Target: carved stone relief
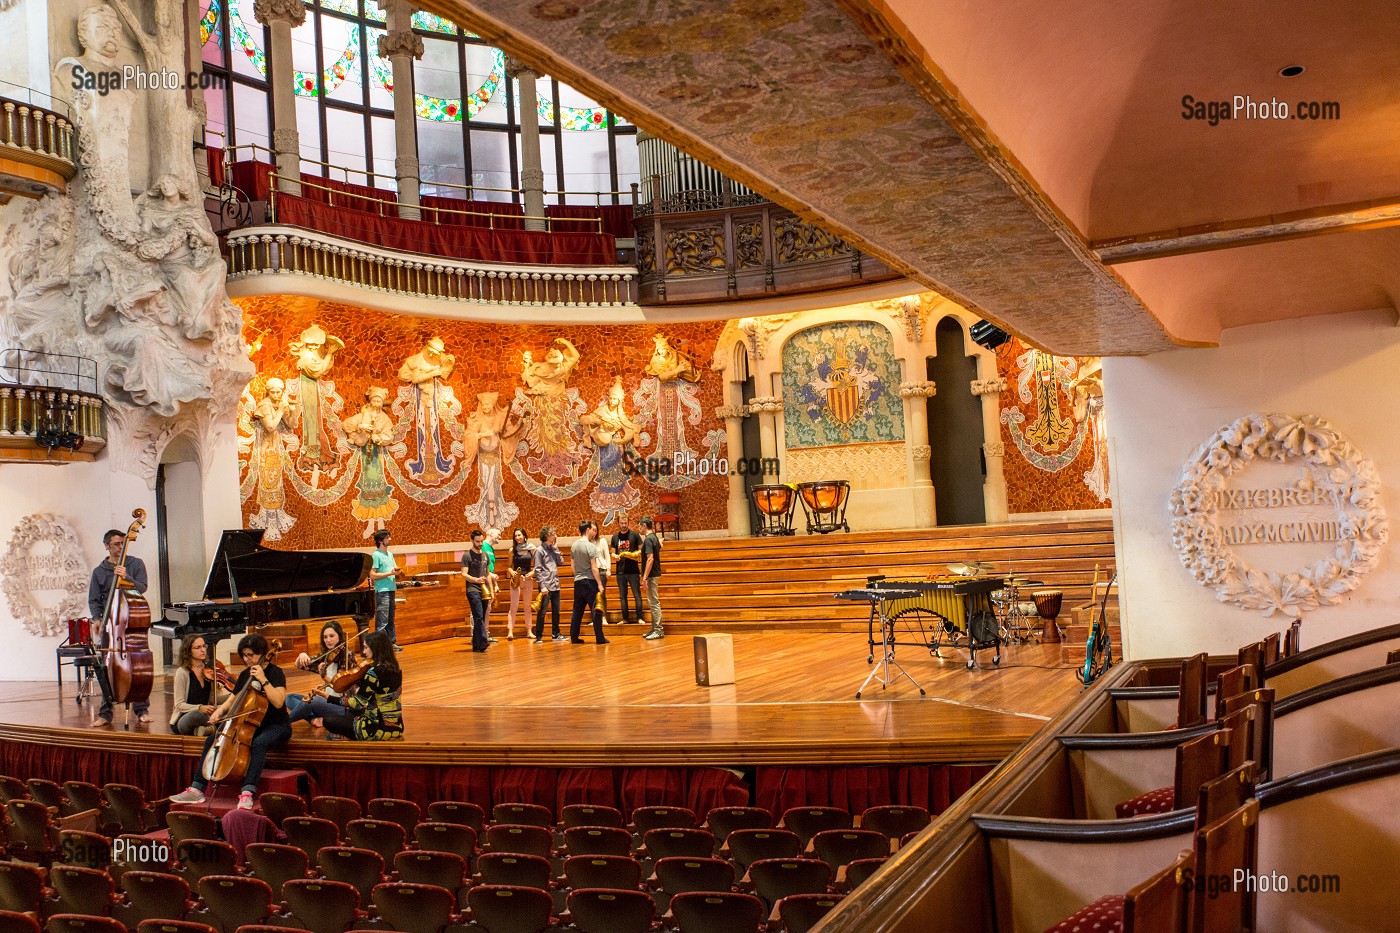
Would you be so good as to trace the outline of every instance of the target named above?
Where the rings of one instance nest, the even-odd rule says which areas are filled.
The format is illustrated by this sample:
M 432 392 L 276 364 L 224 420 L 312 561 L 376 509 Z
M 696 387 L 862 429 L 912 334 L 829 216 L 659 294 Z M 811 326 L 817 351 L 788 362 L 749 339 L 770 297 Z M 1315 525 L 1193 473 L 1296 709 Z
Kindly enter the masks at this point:
M 13 615 L 20 620 L 26 631 L 37 637 L 49 637 L 59 634 L 66 619 L 88 616 L 86 598 L 88 579 L 87 568 L 77 535 L 67 520 L 51 513 L 40 513 L 27 516 L 16 526 L 9 541 L 0 589 L 4 592 Z
M 839 238 L 795 216 L 778 218 L 774 230 L 776 262 L 781 263 L 795 263 L 816 261 L 848 254 L 852 251 L 850 246 Z
M 735 222 L 734 226 L 736 266 L 740 269 L 763 267 L 763 230 L 761 220 Z
M 679 275 L 717 272 L 724 269 L 724 230 L 716 225 L 702 228 L 666 231 L 665 235 L 666 245 L 666 275 Z

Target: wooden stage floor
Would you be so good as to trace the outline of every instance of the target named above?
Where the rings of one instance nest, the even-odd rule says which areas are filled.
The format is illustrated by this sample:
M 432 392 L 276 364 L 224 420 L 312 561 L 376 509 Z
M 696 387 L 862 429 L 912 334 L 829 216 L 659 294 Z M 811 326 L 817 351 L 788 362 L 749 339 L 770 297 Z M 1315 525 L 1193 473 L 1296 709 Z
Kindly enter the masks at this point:
M 759 633 L 734 636 L 737 684 L 705 688 L 694 683 L 692 638 L 676 634 L 655 643 L 609 631 L 610 645 L 501 640 L 484 654 L 471 653 L 468 639 L 450 639 L 408 646 L 400 656 L 404 671 L 405 740 L 389 743 L 330 742 L 308 725 L 299 725 L 284 760 L 555 766 L 723 765 L 814 765 L 990 762 L 1003 758 L 1081 693 L 1071 669 L 1060 663 L 1060 646 L 1012 646 L 1003 650 L 1001 667 L 967 671 L 964 652 L 944 648 L 941 661 L 924 649 L 901 646 L 896 656 L 929 693 L 923 698 L 906 678 L 883 690 L 874 683 L 859 701 L 853 696 L 869 672 L 865 633 Z M 203 741 L 169 734 L 169 677 L 157 677 L 150 725 L 116 729 L 88 729 L 89 707 L 76 704 L 73 677 L 68 668 L 61 693 L 53 680 L 0 683 L 0 739 L 139 753 L 196 754 Z M 292 671 L 289 680 L 293 690 L 311 687 L 312 675 Z

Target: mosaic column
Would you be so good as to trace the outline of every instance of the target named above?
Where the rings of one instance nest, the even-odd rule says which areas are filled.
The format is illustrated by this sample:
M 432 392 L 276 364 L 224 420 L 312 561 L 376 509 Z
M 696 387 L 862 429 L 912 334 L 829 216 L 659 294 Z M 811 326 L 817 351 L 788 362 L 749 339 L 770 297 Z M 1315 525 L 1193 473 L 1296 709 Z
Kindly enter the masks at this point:
M 539 127 L 537 86 L 538 73 L 527 64 L 508 57 L 506 70 L 508 78 L 518 80 L 520 93 L 517 100 L 519 121 L 521 129 L 521 166 L 520 173 L 526 230 L 545 230 L 548 226 L 543 218 L 545 213 L 542 162 Z
M 421 59 L 424 53 L 424 41 L 412 31 L 413 8 L 402 0 L 380 0 L 379 4 L 386 14 L 386 33 L 378 38 L 378 54 L 388 59 L 392 67 L 394 94 L 394 123 L 396 152 L 395 167 L 398 197 L 398 217 L 419 220 L 420 174 L 416 136 L 416 120 L 413 69 L 413 62 Z
M 926 400 L 936 394 L 936 387 L 933 381 L 901 383 L 899 390 L 901 398 L 906 399 L 906 448 L 910 454 L 907 463 L 914 504 L 914 527 L 932 527 L 936 526 L 935 491 L 931 480 L 930 461 L 932 452 L 929 441 Z
M 989 438 L 984 444 L 984 453 L 987 473 L 984 485 L 984 498 L 986 520 L 989 524 L 1008 521 L 1008 496 L 1004 473 L 1005 446 L 1001 439 L 1000 409 L 999 398 L 1007 384 L 1004 378 L 993 377 L 983 380 L 973 381 L 970 386 L 971 393 L 983 401 L 984 437 Z
M 279 191 L 291 194 L 300 194 L 300 150 L 297 126 L 291 32 L 306 21 L 306 7 L 302 0 L 255 0 L 254 15 L 257 22 L 269 27 L 268 76 L 273 107 L 272 143 L 276 158 Z
M 737 468 L 736 461 L 743 453 L 742 427 L 744 418 L 749 414 L 749 409 L 743 405 L 718 406 L 714 411 L 716 417 L 724 420 L 730 473 L 728 480 L 727 512 L 729 535 L 733 537 L 747 537 L 751 532 L 749 503 L 746 495 L 744 477 Z
M 760 440 L 760 455 L 766 462 L 778 457 L 777 440 L 783 406 L 782 397 L 756 397 L 749 400 L 748 407 L 751 412 L 759 414 Z M 761 477 L 764 483 L 781 482 L 781 471 L 778 477 L 767 476 Z

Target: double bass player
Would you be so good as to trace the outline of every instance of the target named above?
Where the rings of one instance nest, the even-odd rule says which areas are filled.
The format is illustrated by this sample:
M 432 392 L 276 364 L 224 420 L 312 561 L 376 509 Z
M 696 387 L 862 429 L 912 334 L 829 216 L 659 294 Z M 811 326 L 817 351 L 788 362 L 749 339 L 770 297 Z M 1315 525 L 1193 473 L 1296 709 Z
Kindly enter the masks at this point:
M 119 584 L 143 595 L 148 587 L 147 569 L 141 559 L 124 553 L 127 542 L 127 533 L 112 528 L 103 535 L 103 542 L 108 556 L 92 571 L 88 593 L 90 617 L 98 634 L 94 635 L 94 647 L 100 653 L 111 647 L 111 635 L 102 624 L 113 586 Z M 111 726 L 113 719 L 113 692 L 104 663 L 92 665 L 102 694 L 103 701 L 91 724 L 94 728 Z M 134 703 L 134 712 L 141 723 L 151 723 L 148 700 Z

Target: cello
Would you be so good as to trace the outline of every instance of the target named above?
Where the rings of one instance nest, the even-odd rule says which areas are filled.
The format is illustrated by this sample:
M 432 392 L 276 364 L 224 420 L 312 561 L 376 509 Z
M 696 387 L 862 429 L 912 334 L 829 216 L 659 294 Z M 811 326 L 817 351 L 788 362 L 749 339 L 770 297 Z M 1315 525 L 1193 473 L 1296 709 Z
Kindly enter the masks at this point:
M 201 765 L 201 772 L 206 781 L 216 783 L 240 780 L 246 773 L 250 762 L 252 740 L 268 710 L 269 702 L 264 694 L 255 687 L 254 679 L 250 677 L 241 690 L 235 694 L 228 713 L 219 721 L 215 737 Z M 281 641 L 274 641 L 260 663 L 264 665 L 271 664 L 282 647 Z
M 141 703 L 149 699 L 153 684 L 154 664 L 148 634 L 151 623 L 150 607 L 142 595 L 122 577 L 115 576 L 102 616 L 98 621 L 99 631 L 96 639 L 106 643 L 104 666 L 112 705 Z M 146 511 L 138 508 L 132 511 L 133 520 L 125 536 L 117 566 L 124 567 L 129 543 L 134 540 L 145 523 Z

